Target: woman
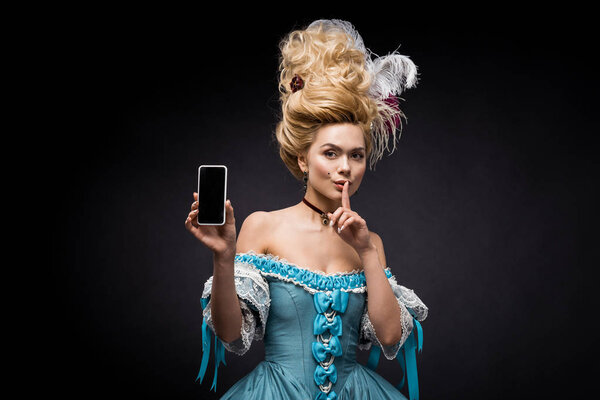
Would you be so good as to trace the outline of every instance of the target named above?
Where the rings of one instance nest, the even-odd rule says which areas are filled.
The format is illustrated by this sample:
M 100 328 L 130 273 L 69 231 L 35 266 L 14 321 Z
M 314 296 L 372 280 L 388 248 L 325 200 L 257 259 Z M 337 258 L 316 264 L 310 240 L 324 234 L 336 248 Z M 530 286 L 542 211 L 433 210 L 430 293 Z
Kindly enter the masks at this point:
M 395 95 L 416 83 L 416 66 L 406 57 L 395 53 L 372 60 L 359 35 L 348 21 L 318 20 L 305 29 L 291 32 L 281 43 L 280 85 L 282 117 L 275 131 L 282 160 L 293 175 L 304 180 L 306 193 L 302 201 L 294 206 L 270 212 L 254 212 L 243 222 L 237 241 L 233 206 L 226 200 L 226 223 L 222 226 L 199 226 L 195 223 L 198 206 L 196 193 L 186 224 L 187 229 L 214 253 L 213 275 L 205 284 L 202 296 L 203 314 L 203 360 L 199 378 L 204 378 L 210 349 L 209 328 L 219 338 L 215 342 L 216 368 L 224 358 L 224 349 L 242 356 L 249 349 L 253 340 L 265 340 L 265 360 L 228 390 L 221 399 L 406 399 L 399 390 L 374 371 L 381 351 L 387 359 L 397 358 L 406 374 L 411 399 L 418 396 L 414 354 L 421 340 L 419 321 L 425 320 L 428 309 L 412 291 L 398 284 L 386 264 L 384 246 L 380 236 L 369 230 L 366 221 L 350 205 L 350 196 L 356 193 L 366 170 L 366 158 L 370 158 L 371 166 L 380 158 L 391 134 L 393 142 L 402 116 Z M 367 367 L 356 362 L 356 348 L 372 350 Z

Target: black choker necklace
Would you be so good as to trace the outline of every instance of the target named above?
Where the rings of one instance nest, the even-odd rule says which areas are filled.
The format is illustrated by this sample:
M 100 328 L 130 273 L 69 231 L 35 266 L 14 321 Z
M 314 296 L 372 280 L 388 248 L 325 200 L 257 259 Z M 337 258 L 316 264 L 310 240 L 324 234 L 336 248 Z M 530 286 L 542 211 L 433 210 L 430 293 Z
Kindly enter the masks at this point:
M 306 198 L 303 198 L 302 201 L 311 208 L 315 211 L 319 213 L 322 220 L 323 225 L 328 225 L 329 223 L 329 219 L 326 213 L 321 210 L 306 200 Z

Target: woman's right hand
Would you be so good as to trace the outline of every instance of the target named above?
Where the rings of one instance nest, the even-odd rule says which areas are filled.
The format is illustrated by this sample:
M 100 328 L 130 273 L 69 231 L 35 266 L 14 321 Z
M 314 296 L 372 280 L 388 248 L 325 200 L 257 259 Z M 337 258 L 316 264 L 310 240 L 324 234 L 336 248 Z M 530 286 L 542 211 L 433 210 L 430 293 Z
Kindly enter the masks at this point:
M 214 252 L 218 256 L 227 256 L 234 257 L 236 249 L 236 229 L 233 208 L 229 200 L 226 203 L 226 220 L 224 225 L 198 225 L 197 221 L 198 209 L 198 193 L 193 192 L 194 201 L 191 206 L 191 210 L 185 222 L 186 229 L 206 246 Z

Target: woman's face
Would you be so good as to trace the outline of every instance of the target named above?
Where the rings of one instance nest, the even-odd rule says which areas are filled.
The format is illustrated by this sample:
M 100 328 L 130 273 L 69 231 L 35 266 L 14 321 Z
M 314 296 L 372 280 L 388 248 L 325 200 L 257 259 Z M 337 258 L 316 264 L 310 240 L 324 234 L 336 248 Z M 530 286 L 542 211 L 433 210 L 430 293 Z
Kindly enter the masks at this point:
M 319 195 L 311 192 L 317 192 L 327 198 L 341 202 L 342 189 L 333 182 L 340 180 L 348 180 L 350 184 L 347 190 L 350 196 L 357 190 L 366 171 L 366 157 L 365 142 L 362 130 L 358 125 L 347 123 L 325 125 L 317 132 L 315 140 L 309 149 L 306 157 L 299 156 L 299 164 L 303 171 L 308 171 L 307 196 Z

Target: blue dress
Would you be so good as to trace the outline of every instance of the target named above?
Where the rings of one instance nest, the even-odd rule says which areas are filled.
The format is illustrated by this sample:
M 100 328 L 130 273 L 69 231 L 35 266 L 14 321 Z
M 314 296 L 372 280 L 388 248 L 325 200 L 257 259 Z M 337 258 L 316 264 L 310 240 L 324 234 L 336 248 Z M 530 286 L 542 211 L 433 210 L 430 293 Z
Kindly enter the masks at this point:
M 215 369 L 212 389 L 216 391 L 218 363 L 225 363 L 225 349 L 240 356 L 247 352 L 253 340 L 264 340 L 265 359 L 224 393 L 221 399 L 265 400 L 272 399 L 332 400 L 407 399 L 400 391 L 407 381 L 409 398 L 418 400 L 418 383 L 416 371 L 416 352 L 422 348 L 422 330 L 419 322 L 426 318 L 428 309 L 413 291 L 397 283 L 389 268 L 384 269 L 401 310 L 402 338 L 396 345 L 386 346 L 381 344 L 369 319 L 367 289 L 364 271 L 356 271 L 328 274 L 303 268 L 271 254 L 250 252 L 236 253 L 234 261 L 234 278 L 243 318 L 240 339 L 229 343 L 223 342 L 214 335 L 210 304 L 212 276 L 205 283 L 201 301 L 203 309 L 203 360 L 198 377 L 201 383 L 206 371 L 211 345 L 211 337 L 214 337 Z M 388 360 L 396 358 L 402 370 L 402 380 L 396 387 L 375 372 L 381 351 Z M 356 362 L 357 349 L 365 350 L 372 349 L 366 366 Z

